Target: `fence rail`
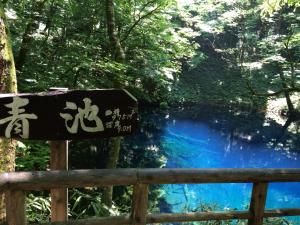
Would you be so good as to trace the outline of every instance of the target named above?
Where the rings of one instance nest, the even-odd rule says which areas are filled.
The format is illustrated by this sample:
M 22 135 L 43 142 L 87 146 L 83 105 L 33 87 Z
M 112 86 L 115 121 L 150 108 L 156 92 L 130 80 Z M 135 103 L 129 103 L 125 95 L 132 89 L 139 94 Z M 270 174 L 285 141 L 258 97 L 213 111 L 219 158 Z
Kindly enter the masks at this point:
M 132 200 L 132 209 L 130 215 L 73 221 L 45 223 L 50 225 L 112 225 L 125 224 L 142 225 L 150 223 L 182 222 L 195 221 L 219 220 L 240 219 L 247 219 L 249 225 L 261 225 L 264 217 L 291 216 L 300 215 L 300 208 L 265 210 L 265 205 L 269 182 L 300 182 L 300 169 L 104 169 L 102 170 L 82 170 L 60 171 L 24 172 L 4 173 L 0 174 L 0 192 L 5 192 L 7 201 L 7 221 L 9 225 L 22 225 L 26 224 L 25 207 L 25 190 L 46 190 L 58 188 L 90 187 L 95 186 L 126 185 L 133 185 L 134 189 Z M 252 193 L 249 211 L 200 212 L 190 213 L 175 213 L 147 214 L 148 192 L 148 186 L 152 184 L 177 184 L 179 183 L 185 184 L 222 183 L 253 183 Z

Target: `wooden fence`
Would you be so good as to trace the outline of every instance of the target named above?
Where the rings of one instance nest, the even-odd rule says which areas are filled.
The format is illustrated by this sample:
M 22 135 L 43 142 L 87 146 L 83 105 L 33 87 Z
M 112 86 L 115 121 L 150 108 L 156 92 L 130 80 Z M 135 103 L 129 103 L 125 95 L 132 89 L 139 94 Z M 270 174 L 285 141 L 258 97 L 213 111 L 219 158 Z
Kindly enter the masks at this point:
M 45 190 L 61 188 L 88 187 L 97 186 L 120 185 L 133 185 L 134 189 L 132 199 L 132 209 L 130 215 L 72 221 L 61 222 L 43 223 L 49 225 L 112 225 L 127 224 L 140 225 L 156 223 L 163 223 L 197 221 L 218 220 L 241 219 L 246 219 L 250 225 L 261 225 L 264 217 L 291 216 L 300 215 L 300 208 L 292 208 L 269 210 L 265 210 L 265 204 L 268 188 L 268 183 L 273 182 L 300 182 L 300 169 L 111 169 L 113 170 L 104 169 L 102 170 L 45 171 L 43 172 L 24 172 L 4 173 L 0 174 L 0 192 L 5 192 L 7 208 L 7 221 L 9 225 L 22 225 L 26 224 L 25 206 L 25 190 Z M 147 213 L 148 193 L 148 186 L 152 184 L 189 184 L 196 184 L 211 183 L 253 183 L 252 194 L 249 211 L 196 212 L 186 213 L 173 213 L 151 214 Z

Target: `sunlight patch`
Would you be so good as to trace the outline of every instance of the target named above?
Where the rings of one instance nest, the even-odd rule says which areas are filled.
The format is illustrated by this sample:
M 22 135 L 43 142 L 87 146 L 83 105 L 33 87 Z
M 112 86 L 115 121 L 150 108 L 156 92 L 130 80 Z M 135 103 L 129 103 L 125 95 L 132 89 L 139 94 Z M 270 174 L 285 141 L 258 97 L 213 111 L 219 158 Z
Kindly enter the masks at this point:
M 194 3 L 194 0 L 177 0 L 178 5 L 179 7 L 183 7 Z
M 17 12 L 12 9 L 5 9 L 5 17 L 6 15 L 7 19 L 14 20 L 18 18 L 16 13 Z
M 266 117 L 265 124 L 270 119 L 274 120 L 277 123 L 283 126 L 285 124 L 286 120 L 281 114 L 281 111 L 288 106 L 286 106 L 286 100 L 283 96 L 283 98 L 278 98 L 274 99 L 274 98 L 268 100 L 267 104 Z M 298 103 L 300 98 L 300 94 L 293 94 L 295 95 L 291 95 L 291 100 L 296 107 Z M 295 124 L 291 124 L 288 130 L 292 132 L 292 131 L 296 129 Z

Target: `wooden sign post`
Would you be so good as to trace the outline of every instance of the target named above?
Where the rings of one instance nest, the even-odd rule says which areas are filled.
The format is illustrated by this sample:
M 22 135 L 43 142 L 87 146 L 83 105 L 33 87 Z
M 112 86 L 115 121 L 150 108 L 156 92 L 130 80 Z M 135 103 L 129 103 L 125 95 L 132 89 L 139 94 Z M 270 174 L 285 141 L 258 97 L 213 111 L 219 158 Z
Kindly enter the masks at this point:
M 68 219 L 68 190 L 67 188 L 63 188 L 61 189 L 51 189 L 51 220 L 52 222 L 56 222 L 67 221 Z M 66 140 L 57 140 L 55 141 L 50 141 L 50 169 L 53 170 L 68 170 L 68 141 Z M 66 88 L 50 88 L 50 90 L 48 91 L 65 92 L 69 90 Z
M 54 222 L 67 221 L 68 219 L 68 189 L 51 189 L 51 221 Z M 68 141 L 51 141 L 50 144 L 51 151 L 50 164 L 50 169 L 53 170 L 68 170 Z
M 51 89 L 51 92 L 34 94 L 4 94 L 0 95 L 0 135 L 9 138 L 24 139 L 51 140 L 50 144 L 51 148 L 51 170 L 68 170 L 68 144 L 67 140 L 122 136 L 130 134 L 137 128 L 137 100 L 129 93 L 125 90 L 115 89 L 76 91 L 68 91 L 65 89 Z M 52 201 L 51 206 L 52 213 L 51 218 L 52 222 L 61 221 L 66 221 L 68 218 L 68 193 L 67 189 L 51 189 L 51 196 Z

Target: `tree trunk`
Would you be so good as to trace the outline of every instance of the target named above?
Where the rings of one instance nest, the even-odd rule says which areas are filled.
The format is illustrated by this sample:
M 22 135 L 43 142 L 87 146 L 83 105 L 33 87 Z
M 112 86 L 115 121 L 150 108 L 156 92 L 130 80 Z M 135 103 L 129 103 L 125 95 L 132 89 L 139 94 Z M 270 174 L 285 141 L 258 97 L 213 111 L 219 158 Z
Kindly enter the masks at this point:
M 125 54 L 120 42 L 120 40 L 117 33 L 118 33 L 116 28 L 115 17 L 114 4 L 114 0 L 106 0 L 106 10 L 107 28 L 108 36 L 110 41 L 111 47 L 112 56 L 116 61 L 121 63 L 125 61 Z
M 110 41 L 111 49 L 111 54 L 113 58 L 116 62 L 123 63 L 125 62 L 125 54 L 123 48 L 122 48 L 120 40 L 117 34 L 116 24 L 115 21 L 114 0 L 106 0 L 106 9 L 107 29 L 107 33 Z M 110 138 L 109 145 L 109 151 L 106 168 L 116 168 L 119 157 L 119 154 L 121 142 L 121 137 L 117 137 L 113 138 Z M 103 200 L 106 205 L 110 207 L 112 206 L 113 187 L 111 186 L 105 188 L 103 194 Z
M 10 42 L 8 28 L 6 24 L 6 20 L 2 3 L 0 1 L 0 93 L 17 93 L 17 86 L 16 73 L 11 44 Z M 14 171 L 15 165 L 15 141 L 10 139 L 0 138 L 0 172 Z M 5 207 L 4 195 L 2 193 L 0 196 L 0 223 L 4 221 L 6 216 Z
M 47 0 L 42 0 L 44 1 L 38 1 L 34 4 L 33 5 L 31 15 L 22 37 L 22 41 L 21 45 L 16 62 L 16 68 L 18 72 L 18 74 L 20 74 L 25 63 L 27 55 L 28 55 L 29 51 L 30 45 L 33 39 L 33 33 L 38 29 L 39 25 L 40 17 L 45 4 Z
M 121 138 L 119 137 L 113 137 L 115 138 L 110 138 L 109 148 L 107 161 L 106 166 L 107 169 L 112 169 L 116 168 L 118 162 L 119 156 L 120 147 L 121 143 Z M 113 188 L 113 187 L 114 186 L 104 187 L 103 197 L 102 199 L 104 203 L 105 204 L 109 207 L 112 207 Z
M 284 93 L 286 100 L 288 108 L 288 112 L 289 114 L 293 114 L 295 110 L 295 109 L 292 102 L 290 97 L 290 93 L 288 91 L 284 91 Z M 279 72 L 282 83 L 282 86 L 284 90 L 287 89 L 288 89 L 288 85 L 287 84 L 284 76 L 282 71 Z

